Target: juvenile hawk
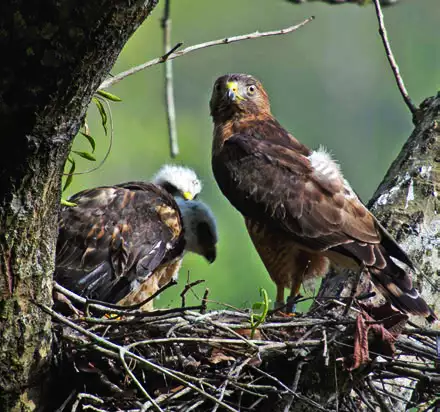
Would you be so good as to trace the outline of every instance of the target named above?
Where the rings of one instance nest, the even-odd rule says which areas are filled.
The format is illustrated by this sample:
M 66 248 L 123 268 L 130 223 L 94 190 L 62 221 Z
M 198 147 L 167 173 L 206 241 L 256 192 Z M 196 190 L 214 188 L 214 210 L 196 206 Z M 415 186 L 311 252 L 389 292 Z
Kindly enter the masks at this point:
M 185 251 L 190 251 L 204 256 L 209 262 L 214 262 L 216 255 L 217 231 L 214 217 L 209 208 L 200 201 L 187 201 L 174 197 L 161 187 L 151 183 L 137 182 L 127 182 L 119 185 L 95 188 L 77 193 L 69 200 L 77 205 L 63 208 L 61 212 L 57 249 L 55 279 L 62 285 L 83 296 L 112 303 L 131 305 L 143 301 L 176 275 L 181 263 Z M 153 304 L 149 303 L 143 310 L 151 310 Z
M 175 197 L 180 197 L 186 200 L 196 200 L 202 189 L 202 184 L 195 171 L 185 166 L 181 166 L 172 164 L 166 164 L 159 169 L 152 179 L 152 183 L 153 183 L 162 187 Z

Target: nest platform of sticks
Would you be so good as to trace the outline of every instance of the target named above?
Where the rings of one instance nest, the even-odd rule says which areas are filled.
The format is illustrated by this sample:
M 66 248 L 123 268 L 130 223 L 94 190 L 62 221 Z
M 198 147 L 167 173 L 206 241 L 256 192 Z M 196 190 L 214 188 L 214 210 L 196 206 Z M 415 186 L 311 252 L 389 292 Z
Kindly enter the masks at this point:
M 256 315 L 249 310 L 224 310 L 206 311 L 207 293 L 199 306 L 185 307 L 184 293 L 182 307 L 145 313 L 130 309 L 122 309 L 86 301 L 56 284 L 54 289 L 82 307 L 81 314 L 62 314 L 49 307 L 43 307 L 52 317 L 55 324 L 55 358 L 53 375 L 58 385 L 53 397 L 54 410 L 60 411 L 218 411 L 397 411 L 415 407 L 420 411 L 436 410 L 440 403 L 440 369 L 437 362 L 437 332 L 407 326 L 405 315 L 389 327 L 387 318 L 377 322 L 356 305 L 349 310 L 350 315 L 343 315 L 345 304 L 335 300 L 322 303 L 315 301 L 309 313 L 293 316 L 265 313 Z M 105 317 L 106 313 L 117 314 L 118 318 Z

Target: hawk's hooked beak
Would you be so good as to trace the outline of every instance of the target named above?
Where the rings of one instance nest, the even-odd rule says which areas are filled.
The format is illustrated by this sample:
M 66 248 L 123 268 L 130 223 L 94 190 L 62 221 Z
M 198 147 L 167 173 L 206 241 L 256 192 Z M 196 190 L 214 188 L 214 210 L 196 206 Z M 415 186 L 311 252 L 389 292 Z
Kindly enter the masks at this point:
M 193 197 L 191 193 L 189 192 L 184 192 L 183 195 L 184 199 L 187 200 L 193 200 Z
M 238 92 L 239 86 L 238 88 L 238 83 L 235 81 L 230 81 L 226 83 L 227 90 L 227 94 L 228 98 L 232 101 L 240 100 L 244 100 L 244 99 Z
M 216 258 L 216 246 L 209 248 L 208 249 L 204 251 L 204 256 L 210 264 L 214 262 Z

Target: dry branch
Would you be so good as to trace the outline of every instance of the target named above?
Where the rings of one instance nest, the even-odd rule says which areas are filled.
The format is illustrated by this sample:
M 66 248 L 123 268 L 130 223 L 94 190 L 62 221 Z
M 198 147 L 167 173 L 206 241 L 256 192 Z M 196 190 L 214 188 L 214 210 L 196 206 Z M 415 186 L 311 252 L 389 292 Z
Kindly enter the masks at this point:
M 120 73 L 102 82 L 100 89 L 105 89 L 117 83 L 127 77 L 137 73 L 150 67 L 176 58 L 198 50 L 214 46 L 230 44 L 235 42 L 279 35 L 283 35 L 294 32 L 313 20 L 315 20 L 313 16 L 296 25 L 288 27 L 284 29 L 264 32 L 257 32 L 214 40 L 191 46 L 179 51 L 159 57 Z
M 176 157 L 179 153 L 176 120 L 173 77 L 172 62 L 169 58 L 172 49 L 171 48 L 171 21 L 170 14 L 171 0 L 165 0 L 164 15 L 162 19 L 163 39 L 163 48 L 165 53 L 163 57 L 165 68 L 164 72 L 165 92 L 165 101 L 170 149 L 170 154 L 172 158 Z
M 392 52 L 392 51 L 385 26 L 383 14 L 381 8 L 381 2 L 378 0 L 373 0 L 375 8 L 379 26 L 379 33 L 383 43 L 388 60 L 394 75 L 400 92 L 404 100 L 410 111 L 414 114 L 417 110 L 417 108 L 414 104 L 409 96 L 402 77 L 400 74 L 399 68 Z

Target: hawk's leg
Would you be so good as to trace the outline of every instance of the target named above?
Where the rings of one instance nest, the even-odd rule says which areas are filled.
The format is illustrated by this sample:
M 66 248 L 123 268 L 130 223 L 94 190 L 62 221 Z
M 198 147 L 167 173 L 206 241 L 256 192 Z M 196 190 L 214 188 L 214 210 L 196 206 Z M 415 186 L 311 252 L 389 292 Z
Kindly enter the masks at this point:
M 285 307 L 284 296 L 284 285 L 277 284 L 277 289 L 276 300 L 274 303 L 274 310 L 280 309 Z
M 287 306 L 286 313 L 294 313 L 296 309 L 296 303 L 301 296 L 299 293 L 302 283 L 307 274 L 308 268 L 309 270 L 310 261 L 307 256 L 303 256 L 296 261 L 297 265 L 296 270 L 292 273 L 291 280 L 291 288 L 290 295 L 287 299 Z

